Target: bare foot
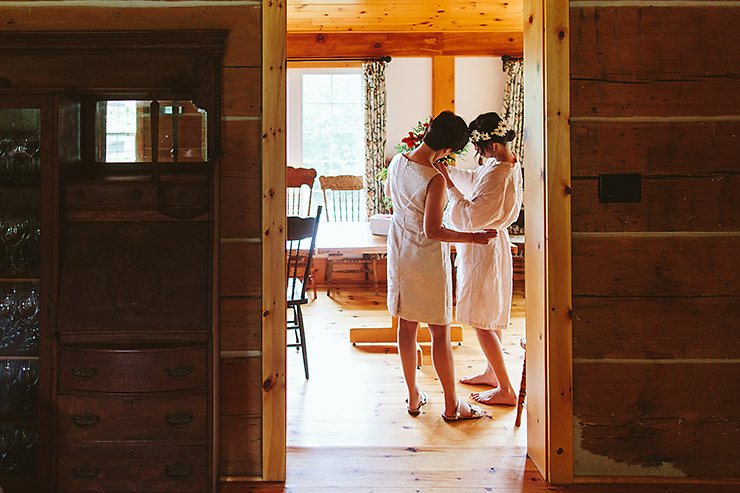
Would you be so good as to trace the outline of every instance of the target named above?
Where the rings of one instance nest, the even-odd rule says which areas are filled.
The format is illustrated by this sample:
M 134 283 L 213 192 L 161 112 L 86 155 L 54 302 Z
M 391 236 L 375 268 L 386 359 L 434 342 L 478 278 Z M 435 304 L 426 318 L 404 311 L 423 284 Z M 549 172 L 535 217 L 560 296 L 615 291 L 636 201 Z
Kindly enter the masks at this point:
M 498 405 L 515 406 L 517 403 L 517 395 L 511 390 L 506 392 L 499 388 L 481 392 L 474 392 L 470 394 L 471 398 L 479 403 L 491 405 Z
M 459 379 L 459 383 L 471 385 L 485 385 L 490 386 L 495 388 L 499 386 L 499 382 L 494 373 L 485 372 L 477 375 L 464 377 Z

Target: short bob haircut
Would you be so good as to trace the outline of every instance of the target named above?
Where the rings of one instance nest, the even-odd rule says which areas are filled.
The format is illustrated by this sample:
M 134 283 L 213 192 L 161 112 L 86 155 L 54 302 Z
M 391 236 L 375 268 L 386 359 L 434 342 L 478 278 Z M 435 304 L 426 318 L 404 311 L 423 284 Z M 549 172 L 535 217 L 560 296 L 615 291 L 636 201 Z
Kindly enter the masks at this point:
M 432 150 L 437 151 L 444 149 L 451 149 L 451 152 L 457 152 L 464 148 L 469 139 L 469 133 L 467 125 L 463 119 L 459 116 L 450 111 L 443 111 L 431 121 L 423 140 Z

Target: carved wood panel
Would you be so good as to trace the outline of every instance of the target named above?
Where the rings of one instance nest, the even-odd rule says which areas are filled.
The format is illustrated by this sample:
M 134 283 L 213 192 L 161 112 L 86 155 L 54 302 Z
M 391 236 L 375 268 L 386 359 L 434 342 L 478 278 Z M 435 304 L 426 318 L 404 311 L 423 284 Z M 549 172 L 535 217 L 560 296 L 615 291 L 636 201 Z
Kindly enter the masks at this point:
M 62 237 L 61 291 L 58 324 L 59 330 L 88 330 L 92 331 L 121 330 L 156 331 L 171 330 L 208 331 L 208 298 L 202 294 L 209 292 L 208 280 L 209 258 L 209 225 L 204 222 L 168 222 L 112 223 L 68 223 Z

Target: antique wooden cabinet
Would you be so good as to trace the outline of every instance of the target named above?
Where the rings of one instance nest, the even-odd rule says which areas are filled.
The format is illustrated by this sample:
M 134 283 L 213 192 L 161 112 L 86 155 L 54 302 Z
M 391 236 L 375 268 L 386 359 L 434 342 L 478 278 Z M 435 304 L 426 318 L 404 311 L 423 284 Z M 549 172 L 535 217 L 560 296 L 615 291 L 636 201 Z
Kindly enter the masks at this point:
M 214 490 L 215 329 L 213 309 L 214 221 L 214 176 L 220 150 L 220 76 L 225 33 L 220 31 L 1 34 L 3 51 L 0 67 L 0 438 L 0 485 L 5 493 L 38 491 L 79 492 L 147 491 L 200 492 Z

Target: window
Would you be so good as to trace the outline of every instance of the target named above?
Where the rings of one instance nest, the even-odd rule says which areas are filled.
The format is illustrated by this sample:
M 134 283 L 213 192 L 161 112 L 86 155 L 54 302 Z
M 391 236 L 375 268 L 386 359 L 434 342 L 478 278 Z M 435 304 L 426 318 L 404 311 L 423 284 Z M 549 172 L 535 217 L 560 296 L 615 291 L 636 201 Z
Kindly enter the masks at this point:
M 105 120 L 106 124 L 105 147 L 105 162 L 136 162 L 136 133 L 137 129 L 136 110 L 136 101 L 109 101 L 105 106 Z
M 305 69 L 288 69 L 288 164 L 296 167 L 315 168 L 318 175 L 364 175 L 364 97 L 361 68 Z M 318 181 L 314 185 L 312 204 L 321 204 L 323 199 Z

